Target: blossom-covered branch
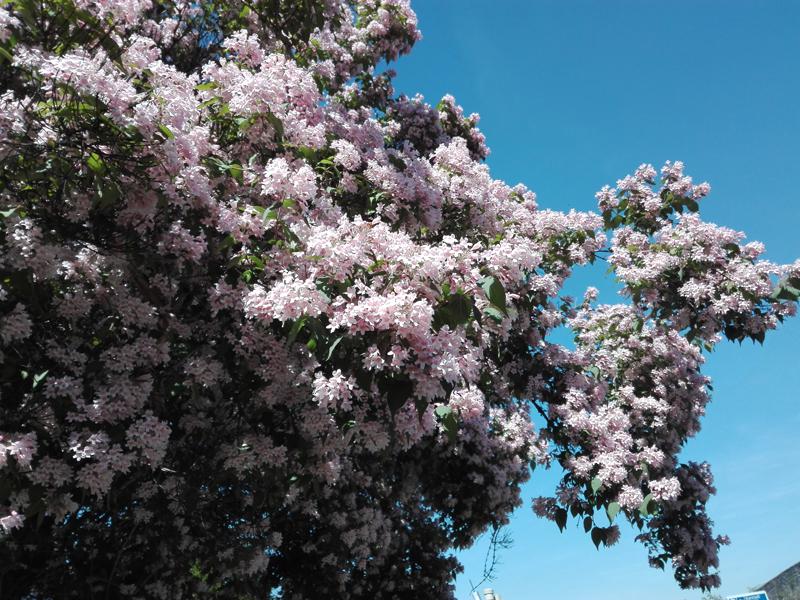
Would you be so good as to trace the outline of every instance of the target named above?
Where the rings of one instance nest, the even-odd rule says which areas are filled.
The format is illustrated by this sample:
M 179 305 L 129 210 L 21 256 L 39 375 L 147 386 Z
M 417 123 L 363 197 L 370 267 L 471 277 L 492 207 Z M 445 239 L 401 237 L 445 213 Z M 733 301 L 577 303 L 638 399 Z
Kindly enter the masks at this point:
M 758 260 L 762 247 L 743 243 L 741 234 L 700 221 L 697 204 L 710 190 L 685 176 L 680 163 L 667 164 L 659 177 L 649 165 L 598 194 L 600 214 L 541 210 L 532 191 L 493 179 L 483 161 L 489 152 L 477 121 L 447 96 L 435 105 L 394 93 L 391 73 L 376 66 L 408 52 L 421 33 L 407 0 L 218 1 L 146 0 L 11 0 L 0 9 L 0 583 L 3 598 L 119 597 L 354 598 L 452 598 L 452 578 L 461 569 L 451 552 L 506 524 L 535 465 L 561 465 L 565 476 L 554 497 L 535 500 L 535 511 L 564 527 L 570 515 L 582 519 L 595 544 L 616 542 L 618 529 L 596 525 L 596 513 L 625 516 L 639 527 L 656 567 L 671 561 L 682 587 L 716 586 L 717 538 L 703 507 L 713 489 L 708 466 L 678 463 L 680 448 L 698 428 L 709 395 L 702 354 L 723 336 L 759 339 L 793 313 L 800 286 L 800 263 L 782 267 Z M 574 266 L 593 262 L 609 243 L 611 264 L 628 298 L 616 306 L 595 306 L 591 289 L 581 305 L 559 295 Z M 576 334 L 574 349 L 552 343 L 551 331 L 566 325 Z

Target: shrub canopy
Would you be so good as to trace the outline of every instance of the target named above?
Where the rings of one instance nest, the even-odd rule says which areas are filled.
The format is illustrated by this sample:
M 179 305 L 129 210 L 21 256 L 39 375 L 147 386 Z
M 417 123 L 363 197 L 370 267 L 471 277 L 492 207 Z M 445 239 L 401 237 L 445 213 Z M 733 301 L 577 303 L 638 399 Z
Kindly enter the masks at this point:
M 391 72 L 376 67 L 409 51 L 420 34 L 407 0 L 7 0 L 0 9 L 0 595 L 5 598 L 449 598 L 459 566 L 451 551 L 506 523 L 534 466 L 557 465 L 565 474 L 553 497 L 533 500 L 534 511 L 562 527 L 575 518 L 597 544 L 612 545 L 620 535 L 614 519 L 636 524 L 655 567 L 670 562 L 681 587 L 716 586 L 719 544 L 704 508 L 713 487 L 708 465 L 678 462 L 681 447 L 698 429 L 711 386 L 701 371 L 704 353 L 722 338 L 759 340 L 796 308 L 800 262 L 781 267 L 759 259 L 764 247 L 696 215 L 708 184 L 694 184 L 677 161 L 657 171 L 647 164 L 598 194 L 599 214 L 541 210 L 530 190 L 490 178 L 477 115 L 466 115 L 450 96 L 433 105 L 394 93 Z M 593 288 L 579 302 L 559 294 L 573 267 L 605 258 L 628 296 L 621 304 L 596 306 Z M 574 331 L 574 346 L 552 343 L 552 331 L 565 326 Z

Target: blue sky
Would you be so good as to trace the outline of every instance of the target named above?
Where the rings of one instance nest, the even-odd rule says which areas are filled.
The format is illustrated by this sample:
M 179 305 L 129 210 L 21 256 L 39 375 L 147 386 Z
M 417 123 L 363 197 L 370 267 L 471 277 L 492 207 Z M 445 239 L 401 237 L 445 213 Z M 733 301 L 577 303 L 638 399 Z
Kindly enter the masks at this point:
M 495 176 L 513 183 L 522 181 L 537 192 L 541 207 L 594 209 L 594 191 L 633 171 L 643 161 L 659 166 L 666 160 L 683 160 L 696 181 L 709 180 L 713 190 L 701 208 L 707 220 L 738 229 L 767 245 L 767 259 L 788 263 L 800 255 L 800 108 L 800 2 L 760 0 L 517 0 L 418 0 L 414 3 L 424 38 L 398 65 L 397 89 L 410 95 L 419 91 L 432 103 L 451 92 L 468 112 L 478 112 L 492 153 L 488 161 Z M 757 586 L 800 559 L 800 318 L 768 336 L 765 345 L 723 343 L 709 358 L 706 372 L 714 379 L 715 391 L 701 434 L 686 447 L 683 458 L 708 460 L 715 470 L 718 493 L 709 506 L 719 532 L 730 534 L 733 544 L 722 551 L 723 596 Z M 542 598 L 609 600 L 698 600 L 702 594 L 679 591 L 670 574 L 648 568 L 644 548 L 632 542 L 632 531 L 624 531 L 620 545 L 598 552 L 576 523 L 560 534 L 554 524 L 534 518 L 528 499 L 551 491 L 558 473 L 537 473 L 525 490 L 526 505 L 515 513 L 510 529 L 515 545 L 503 553 L 494 586 L 506 600 Z M 479 580 L 486 544 L 482 542 L 460 555 L 467 571 L 457 581 L 457 597 L 467 600 L 471 579 Z

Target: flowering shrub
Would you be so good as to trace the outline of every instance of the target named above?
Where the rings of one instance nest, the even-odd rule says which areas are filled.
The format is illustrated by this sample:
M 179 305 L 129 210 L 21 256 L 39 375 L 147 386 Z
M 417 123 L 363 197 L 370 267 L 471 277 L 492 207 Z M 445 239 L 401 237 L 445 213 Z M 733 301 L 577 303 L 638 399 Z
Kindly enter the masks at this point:
M 392 92 L 391 72 L 376 73 L 376 65 L 408 52 L 420 34 L 407 0 L 229 0 L 10 0 L 0 8 L 0 456 L 0 594 L 5 598 L 129 597 L 452 598 L 452 578 L 460 568 L 450 550 L 468 546 L 482 531 L 505 524 L 534 465 L 560 464 L 565 475 L 553 498 L 536 498 L 533 509 L 562 527 L 578 518 L 597 546 L 618 540 L 618 526 L 601 527 L 600 513 L 635 523 L 656 567 L 671 562 L 681 587 L 714 587 L 719 544 L 703 507 L 714 488 L 707 464 L 679 464 L 680 447 L 697 431 L 709 395 L 702 354 L 722 338 L 758 340 L 796 310 L 800 265 L 779 266 L 760 260 L 761 245 L 742 243 L 742 234 L 705 223 L 695 213 L 709 186 L 693 184 L 680 163 L 666 164 L 659 177 L 650 165 L 598 193 L 600 214 L 539 210 L 533 192 L 490 178 L 477 115 L 466 116 L 451 96 L 434 106 Z M 592 289 L 580 304 L 558 295 L 573 266 L 591 262 L 604 251 L 630 302 L 596 307 Z M 574 348 L 548 342 L 548 333 L 564 324 L 575 332 Z

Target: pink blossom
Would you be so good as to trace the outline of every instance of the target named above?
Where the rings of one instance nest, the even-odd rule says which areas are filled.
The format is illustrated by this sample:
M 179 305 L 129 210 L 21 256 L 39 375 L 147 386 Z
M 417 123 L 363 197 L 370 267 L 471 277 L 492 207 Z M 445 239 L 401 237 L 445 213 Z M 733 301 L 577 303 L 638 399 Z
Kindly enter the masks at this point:
M 361 166 L 362 160 L 357 148 L 351 143 L 345 140 L 336 140 L 331 143 L 331 148 L 336 151 L 335 161 L 344 168 L 351 171 L 355 171 Z
M 19 466 L 23 468 L 29 468 L 37 451 L 37 434 L 34 432 L 22 434 L 14 434 L 0 433 L 0 469 L 7 463 L 7 454 L 14 458 Z
M 484 412 L 484 400 L 483 393 L 476 389 L 453 390 L 447 405 L 453 408 L 465 421 L 482 417 Z
M 22 527 L 24 520 L 24 516 L 20 514 L 16 511 L 12 510 L 9 514 L 0 518 L 0 527 L 7 533 L 11 532 L 13 529 Z
M 496 180 L 484 160 L 489 151 L 476 114 L 469 114 L 449 95 L 433 106 L 421 96 L 398 96 L 383 63 L 409 51 L 420 34 L 408 0 L 328 0 L 309 4 L 311 28 L 249 6 L 226 5 L 210 16 L 199 3 L 138 0 L 79 0 L 76 7 L 96 17 L 102 33 L 80 17 L 37 15 L 41 31 L 80 31 L 81 44 L 34 33 L 12 3 L 0 10 L 0 41 L 15 40 L 6 90 L 0 90 L 0 161 L 13 191 L 3 197 L 0 248 L 3 359 L 14 376 L 4 385 L 0 463 L 13 487 L 0 510 L 3 534 L 19 540 L 10 569 L 44 564 L 31 578 L 85 592 L 82 549 L 91 542 L 95 572 L 112 573 L 107 584 L 128 597 L 183 598 L 218 586 L 247 589 L 268 580 L 288 598 L 405 597 L 420 591 L 446 599 L 459 564 L 447 552 L 510 520 L 534 464 L 565 471 L 552 496 L 533 500 L 534 512 L 550 520 L 595 518 L 601 506 L 643 527 L 639 539 L 659 561 L 668 555 L 684 588 L 715 585 L 721 537 L 714 535 L 705 507 L 715 487 L 707 464 L 679 463 L 682 447 L 698 431 L 710 396 L 703 354 L 721 339 L 761 338 L 794 311 L 800 263 L 778 266 L 762 259 L 764 248 L 735 231 L 704 222 L 695 212 L 711 188 L 693 182 L 678 161 L 658 171 L 647 163 L 596 194 L 600 213 L 542 209 L 530 188 Z M 607 262 L 622 285 L 625 302 L 598 306 L 594 287 L 578 301 L 562 293 L 575 267 L 595 261 L 611 244 Z M 118 553 L 120 539 L 131 548 L 159 548 L 155 553 Z M 606 545 L 615 544 L 620 531 L 601 527 Z M 569 346 L 555 341 L 566 326 L 575 338 Z M 34 594 L 57 596 L 62 588 L 43 588 Z
M 681 492 L 681 487 L 677 478 L 673 477 L 671 477 L 649 482 L 651 492 L 656 500 L 662 500 L 666 501 L 675 500 Z
M 24 306 L 18 303 L 14 307 L 8 314 L 4 316 L 2 324 L 0 324 L 0 341 L 2 341 L 3 345 L 7 345 L 14 341 L 24 340 L 31 335 L 33 324 Z
M 250 318 L 265 320 L 277 319 L 282 322 L 297 319 L 302 316 L 317 316 L 326 310 L 329 302 L 325 295 L 317 289 L 314 281 L 309 279 L 301 280 L 291 273 L 284 273 L 283 278 L 268 290 L 258 284 L 244 297 L 244 312 Z

